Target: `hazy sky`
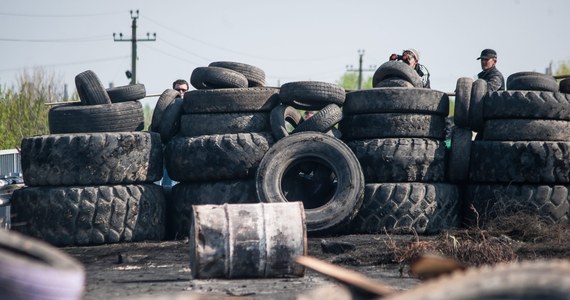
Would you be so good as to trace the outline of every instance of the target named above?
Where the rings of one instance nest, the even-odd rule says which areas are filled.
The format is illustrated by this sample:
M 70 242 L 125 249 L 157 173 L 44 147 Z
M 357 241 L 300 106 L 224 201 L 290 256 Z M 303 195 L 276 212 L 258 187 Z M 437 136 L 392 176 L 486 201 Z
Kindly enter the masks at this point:
M 233 61 L 255 65 L 266 72 L 268 86 L 303 80 L 335 82 L 346 72 L 346 65 L 358 66 L 358 49 L 364 49 L 364 68 L 384 63 L 391 53 L 401 53 L 402 49 L 411 47 L 420 50 L 420 62 L 430 70 L 432 88 L 452 93 L 459 77 L 475 77 L 480 70 L 479 61 L 475 60 L 483 48 L 492 48 L 498 51 L 498 67 L 505 76 L 521 71 L 543 71 L 552 61 L 554 69 L 563 61 L 570 61 L 570 38 L 565 34 L 570 6 L 569 0 L 481 0 L 477 1 L 441 0 L 376 1 L 370 0 L 337 1 L 333 0 L 298 0 L 276 1 L 269 0 L 231 1 L 216 0 L 200 1 L 134 1 L 24 0 L 16 1 L 0 0 L 0 85 L 11 87 L 22 70 L 42 66 L 59 77 L 74 91 L 74 75 L 89 69 L 94 70 L 104 84 L 125 85 L 129 83 L 124 71 L 131 69 L 131 44 L 127 42 L 114 42 L 112 34 L 122 32 L 124 38 L 131 38 L 131 18 L 128 10 L 139 10 L 137 38 L 146 38 L 146 32 L 158 34 L 156 42 L 139 42 L 138 47 L 137 80 L 146 86 L 147 94 L 158 94 L 170 87 L 173 80 L 180 78 L 188 80 L 193 69 L 217 61 Z

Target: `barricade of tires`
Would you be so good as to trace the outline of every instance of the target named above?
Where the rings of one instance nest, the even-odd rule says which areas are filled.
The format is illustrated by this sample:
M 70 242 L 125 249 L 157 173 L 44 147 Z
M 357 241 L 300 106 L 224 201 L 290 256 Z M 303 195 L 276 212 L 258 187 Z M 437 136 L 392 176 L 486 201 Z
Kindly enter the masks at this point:
M 164 235 L 165 200 L 162 188 L 152 183 L 162 177 L 162 151 L 160 137 L 157 133 L 142 132 L 144 120 L 141 103 L 137 101 L 145 96 L 144 85 L 125 86 L 105 90 L 94 72 L 86 71 L 76 76 L 76 85 L 81 100 L 81 104 L 69 104 L 53 107 L 49 112 L 50 135 L 23 138 L 21 145 L 21 160 L 25 187 L 14 192 L 12 196 L 13 229 L 57 246 L 86 245 L 162 239 Z
M 557 84 L 553 77 L 535 72 L 519 72 L 507 77 L 507 90 L 490 93 L 479 92 L 484 89 L 484 84 L 478 80 L 472 83 L 471 98 L 464 99 L 458 103 L 469 103 L 470 107 L 464 107 L 465 113 L 459 115 L 462 120 L 455 119 L 458 127 L 454 135 L 465 135 L 461 132 L 477 131 L 477 138 L 473 141 L 463 142 L 459 145 L 465 153 L 470 153 L 469 159 L 463 158 L 461 178 L 466 182 L 464 215 L 466 225 L 471 226 L 482 225 L 497 217 L 521 213 L 537 216 L 551 224 L 568 220 L 570 201 L 568 190 L 570 179 L 570 94 L 560 92 Z M 564 86 L 560 85 L 560 91 L 564 90 Z

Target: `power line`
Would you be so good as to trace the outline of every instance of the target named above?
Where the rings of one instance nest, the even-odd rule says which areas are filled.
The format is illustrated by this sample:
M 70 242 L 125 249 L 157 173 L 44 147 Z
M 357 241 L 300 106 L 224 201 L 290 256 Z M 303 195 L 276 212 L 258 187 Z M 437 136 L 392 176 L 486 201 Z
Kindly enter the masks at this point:
M 30 14 L 14 13 L 10 13 L 0 12 L 0 16 L 19 17 L 45 18 L 77 18 L 88 17 L 107 16 L 120 14 L 125 12 L 111 12 L 106 13 L 84 14 L 74 14 L 70 15 L 54 14 Z
M 363 69 L 362 65 L 363 61 L 363 56 L 365 52 L 365 50 L 364 49 L 360 49 L 358 50 L 359 58 L 359 67 L 358 69 L 354 69 L 352 65 L 347 65 L 346 68 L 348 72 L 358 72 L 358 90 L 361 90 L 362 86 L 362 72 L 364 71 L 368 72 L 375 71 L 376 67 L 371 65 L 368 69 Z
M 150 49 L 163 54 L 164 55 L 177 59 L 184 61 L 191 64 L 198 65 L 202 65 L 202 64 L 187 60 L 186 58 L 180 57 L 166 52 L 154 47 L 147 45 L 143 45 L 143 47 L 150 48 Z
M 83 37 L 66 38 L 54 39 L 28 39 L 6 38 L 0 38 L 0 41 L 5 42 L 21 42 L 44 43 L 70 43 L 85 42 L 89 42 L 102 41 L 107 39 L 109 37 L 106 35 L 97 35 L 99 36 Z
M 55 64 L 42 65 L 34 66 L 37 67 L 55 67 L 73 65 L 77 65 L 89 63 L 98 62 L 112 61 L 124 59 L 130 57 L 128 56 L 121 56 L 117 57 L 113 57 L 97 59 L 81 61 L 72 62 Z M 30 67 L 19 67 L 21 68 L 1 69 L 0 68 L 0 72 L 5 72 L 16 71 L 25 69 Z

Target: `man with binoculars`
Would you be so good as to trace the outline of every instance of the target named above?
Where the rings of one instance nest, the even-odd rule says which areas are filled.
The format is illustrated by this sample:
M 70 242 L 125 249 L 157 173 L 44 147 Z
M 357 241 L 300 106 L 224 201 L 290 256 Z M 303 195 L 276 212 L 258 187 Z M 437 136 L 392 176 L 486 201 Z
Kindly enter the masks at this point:
M 398 60 L 402 61 L 407 64 L 415 70 L 421 78 L 423 83 L 423 88 L 430 88 L 430 82 L 429 78 L 430 76 L 429 72 L 425 66 L 419 63 L 419 52 L 415 49 L 411 48 L 403 51 L 402 55 L 392 54 L 388 59 L 392 61 L 394 60 Z

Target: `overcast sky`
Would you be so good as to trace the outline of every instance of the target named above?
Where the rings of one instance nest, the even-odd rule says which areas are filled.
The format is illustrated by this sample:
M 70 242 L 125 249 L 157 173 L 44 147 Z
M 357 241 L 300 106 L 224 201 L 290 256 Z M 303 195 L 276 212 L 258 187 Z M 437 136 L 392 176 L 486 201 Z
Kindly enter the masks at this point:
M 127 42 L 113 42 L 113 33 L 123 33 L 123 38 L 131 38 L 131 10 L 139 10 L 137 38 L 146 38 L 146 33 L 157 34 L 156 42 L 138 42 L 137 80 L 146 86 L 147 94 L 158 94 L 170 87 L 173 80 L 180 78 L 188 80 L 193 69 L 217 61 L 234 61 L 253 65 L 265 70 L 268 87 L 293 81 L 310 80 L 335 82 L 345 73 L 348 65 L 358 66 L 358 49 L 364 49 L 364 68 L 384 63 L 391 53 L 400 53 L 403 49 L 411 47 L 420 50 L 420 62 L 431 71 L 431 88 L 452 93 L 459 77 L 475 77 L 480 70 L 479 61 L 474 60 L 483 48 L 494 48 L 498 53 L 498 67 L 505 76 L 521 71 L 543 71 L 552 61 L 554 69 L 562 62 L 570 60 L 570 40 L 566 32 L 570 0 L 480 0 L 476 1 L 438 0 L 379 1 L 369 0 L 338 1 L 334 0 L 291 0 L 283 1 L 261 0 L 225 1 L 219 0 L 197 1 L 132 1 L 24 0 L 16 1 L 0 0 L 0 86 L 11 87 L 23 70 L 41 66 L 60 77 L 74 91 L 74 75 L 89 69 L 95 71 L 104 84 L 125 85 L 129 83 L 124 71 L 131 69 L 131 44 Z

